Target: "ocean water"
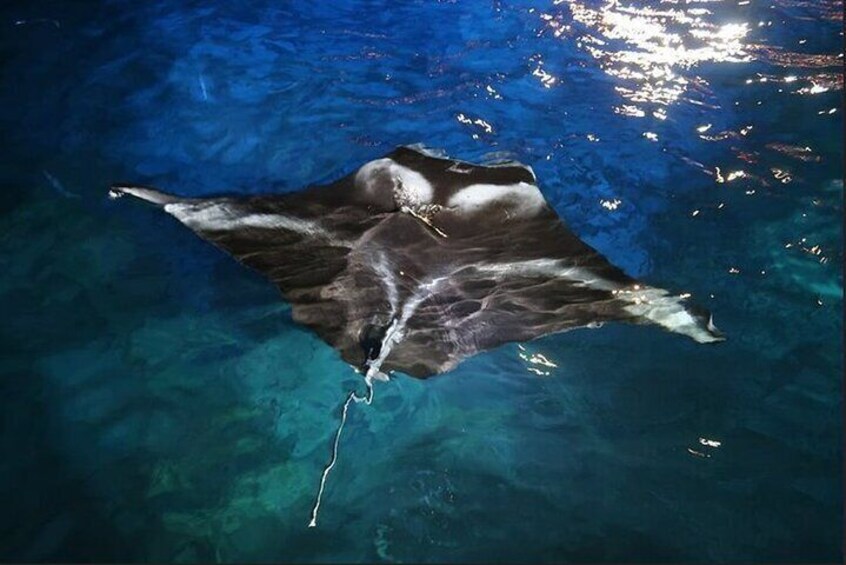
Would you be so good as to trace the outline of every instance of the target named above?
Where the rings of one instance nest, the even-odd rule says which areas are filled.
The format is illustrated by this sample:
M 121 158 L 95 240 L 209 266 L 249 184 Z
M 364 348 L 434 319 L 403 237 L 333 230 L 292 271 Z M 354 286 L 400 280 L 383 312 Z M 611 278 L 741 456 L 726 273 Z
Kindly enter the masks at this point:
M 59 2 L 4 2 L 0 8 L 0 125 L 4 140 L 0 168 L 0 561 L 258 562 L 840 562 L 843 557 L 843 3 L 837 0 L 445 2 Z M 419 142 L 465 160 L 517 159 L 533 167 L 544 195 L 573 231 L 635 277 L 682 293 L 711 310 L 728 341 L 708 347 L 654 328 L 613 325 L 544 337 L 521 346 L 554 361 L 555 367 L 536 366 L 516 343 L 477 356 L 447 374 L 424 382 L 400 375 L 376 386 L 373 404 L 351 406 L 316 528 L 306 528 L 345 396 L 364 383 L 337 353 L 295 322 L 274 287 L 151 207 L 105 198 L 109 183 L 128 180 L 184 194 L 287 192 L 338 178 L 399 145 Z

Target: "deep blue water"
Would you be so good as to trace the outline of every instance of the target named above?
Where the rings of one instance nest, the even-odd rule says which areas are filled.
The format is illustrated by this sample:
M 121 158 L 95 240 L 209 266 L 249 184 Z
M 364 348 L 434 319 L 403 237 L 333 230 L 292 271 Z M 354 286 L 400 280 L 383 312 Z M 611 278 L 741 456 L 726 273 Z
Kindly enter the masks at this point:
M 245 2 L 5 2 L 0 9 L 0 122 L 4 139 L 0 168 L 0 399 L 0 559 L 7 561 L 422 561 L 833 562 L 842 560 L 843 55 L 842 2 L 829 0 L 496 2 Z M 419 142 L 477 162 L 508 155 L 534 167 L 544 195 L 574 231 L 633 276 L 683 293 L 710 309 L 729 341 L 708 347 L 654 328 L 613 325 L 549 336 L 522 346 L 557 363 L 537 376 L 516 344 L 478 355 L 450 374 L 423 382 L 401 376 L 377 385 L 373 406 L 352 406 L 316 529 L 305 528 L 345 394 L 363 383 L 332 349 L 294 322 L 274 287 L 154 209 L 104 197 L 111 181 L 149 183 L 180 194 L 284 192 L 335 179 L 400 144 Z

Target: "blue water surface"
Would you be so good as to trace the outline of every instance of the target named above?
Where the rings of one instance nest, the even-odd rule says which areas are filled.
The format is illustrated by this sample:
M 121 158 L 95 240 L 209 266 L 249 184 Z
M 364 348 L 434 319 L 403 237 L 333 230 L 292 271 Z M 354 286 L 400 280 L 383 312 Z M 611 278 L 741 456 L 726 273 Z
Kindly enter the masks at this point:
M 571 2 L 283 2 L 47 1 L 5 1 L 0 8 L 0 129 L 0 312 L 0 559 L 5 561 L 398 562 L 837 562 L 842 559 L 843 55 L 841 0 L 575 0 Z M 710 309 L 728 341 L 708 347 L 652 327 L 612 326 L 560 334 L 478 355 L 444 376 L 421 382 L 401 375 L 377 385 L 372 406 L 352 405 L 316 528 L 306 527 L 346 392 L 363 389 L 360 377 L 312 333 L 296 324 L 273 286 L 150 206 L 106 199 L 107 186 L 115 180 L 149 184 L 183 195 L 284 192 L 336 179 L 401 144 L 419 142 L 466 160 L 517 159 L 533 167 L 544 195 L 574 232 L 632 275 L 677 292 Z M 556 366 L 533 363 L 539 353 Z

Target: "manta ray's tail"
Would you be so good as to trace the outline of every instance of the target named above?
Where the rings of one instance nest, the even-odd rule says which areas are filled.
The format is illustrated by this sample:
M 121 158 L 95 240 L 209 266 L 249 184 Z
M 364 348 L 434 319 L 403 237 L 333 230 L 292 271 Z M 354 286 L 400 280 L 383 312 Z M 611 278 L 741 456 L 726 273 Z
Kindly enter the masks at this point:
M 138 198 L 152 203 L 158 205 L 163 206 L 167 204 L 184 201 L 185 199 L 170 195 L 149 187 L 126 185 L 112 185 L 108 193 L 110 198 L 115 199 L 122 197 L 125 194 L 129 194 Z

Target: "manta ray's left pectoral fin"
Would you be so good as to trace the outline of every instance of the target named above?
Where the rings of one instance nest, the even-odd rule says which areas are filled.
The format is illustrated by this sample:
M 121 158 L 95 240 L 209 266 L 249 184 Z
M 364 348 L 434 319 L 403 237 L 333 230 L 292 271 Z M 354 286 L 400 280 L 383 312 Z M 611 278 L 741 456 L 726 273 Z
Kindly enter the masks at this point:
M 121 197 L 126 194 L 129 194 L 143 200 L 162 206 L 172 203 L 181 202 L 185 199 L 174 196 L 149 187 L 134 185 L 129 185 L 115 184 L 110 187 L 108 194 L 109 198 L 116 199 Z

